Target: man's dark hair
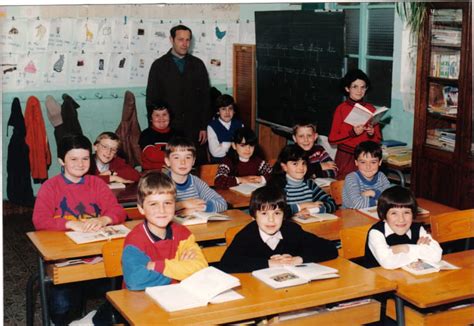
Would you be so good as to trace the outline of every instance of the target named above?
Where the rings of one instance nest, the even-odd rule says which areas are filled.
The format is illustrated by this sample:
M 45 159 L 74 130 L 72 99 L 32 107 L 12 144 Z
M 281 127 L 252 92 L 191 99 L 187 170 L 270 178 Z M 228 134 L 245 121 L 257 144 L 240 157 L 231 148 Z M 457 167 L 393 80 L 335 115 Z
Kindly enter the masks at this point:
M 170 29 L 170 35 L 174 40 L 176 36 L 176 32 L 179 30 L 189 31 L 190 33 L 190 39 L 192 39 L 192 33 L 191 29 L 184 25 L 180 24 L 180 25 L 175 26 Z

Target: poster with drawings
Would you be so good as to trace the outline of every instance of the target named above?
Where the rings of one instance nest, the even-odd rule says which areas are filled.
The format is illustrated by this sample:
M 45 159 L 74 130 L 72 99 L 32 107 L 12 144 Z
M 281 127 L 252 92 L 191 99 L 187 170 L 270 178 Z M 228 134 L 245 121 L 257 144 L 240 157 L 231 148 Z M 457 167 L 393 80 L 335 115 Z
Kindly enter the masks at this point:
M 126 23 L 124 19 L 115 19 L 113 23 L 112 34 L 112 51 L 119 52 L 128 50 L 130 30 L 130 25 Z
M 155 21 L 150 23 L 150 33 L 148 40 L 149 44 L 148 49 L 150 51 L 158 54 L 157 58 L 163 55 L 170 49 L 171 45 L 169 38 L 170 34 L 169 32 L 173 25 L 169 22 L 160 21 L 160 22 Z
M 48 44 L 48 50 L 64 51 L 70 49 L 72 45 L 72 41 L 74 37 L 74 24 L 76 23 L 76 19 L 68 18 L 56 18 L 51 20 L 50 25 L 50 30 Z
M 26 47 L 27 39 L 27 27 L 28 23 L 27 20 L 12 19 L 10 20 L 3 20 L 1 25 L 0 43 L 0 47 L 3 53 L 18 53 L 23 52 Z
M 4 91 L 14 90 L 15 89 L 20 88 L 20 83 L 21 83 L 19 71 L 18 67 L 19 63 L 19 55 L 11 53 L 6 53 L 1 56 L 2 68 L 2 87 Z
M 151 65 L 156 58 L 152 53 L 146 53 L 130 53 L 130 76 L 129 80 L 131 84 L 138 85 L 147 85 L 148 76 Z
M 75 52 L 71 53 L 69 68 L 69 83 L 72 87 L 74 85 L 79 86 L 91 84 L 91 77 L 93 58 L 93 53 L 87 53 L 84 51 L 80 52 Z
M 96 38 L 96 50 L 102 52 L 109 52 L 112 50 L 113 38 L 112 34 L 114 21 L 111 19 L 103 18 L 105 19 L 100 20 L 98 26 L 98 30 Z
M 48 61 L 46 65 L 46 68 L 42 76 L 42 82 L 46 85 L 58 86 L 62 86 L 67 85 L 68 81 L 68 70 L 69 53 L 66 51 L 55 51 L 51 52 L 47 52 L 46 54 Z
M 48 43 L 50 31 L 50 21 L 42 19 L 34 19 L 30 20 L 27 28 L 27 45 L 28 51 L 36 51 L 34 52 L 46 51 L 48 47 Z
M 137 19 L 130 21 L 130 42 L 129 47 L 130 51 L 141 51 L 146 48 L 149 41 L 150 35 L 150 23 L 146 22 L 141 19 Z
M 76 50 L 86 50 L 91 51 L 95 50 L 97 40 L 98 30 L 100 19 L 85 18 L 87 19 L 78 19 L 76 25 L 76 41 L 73 47 Z
M 106 77 L 106 83 L 111 84 L 121 85 L 125 85 L 128 83 L 130 70 L 130 54 L 125 52 L 121 52 L 119 53 L 112 53 L 111 55 L 110 62 Z
M 18 62 L 19 80 L 19 88 L 30 88 L 34 87 L 38 85 L 40 81 L 40 77 L 45 70 L 46 65 L 44 61 L 46 57 L 45 53 L 38 53 L 40 52 L 33 53 L 31 52 L 27 54 L 20 54 Z
M 110 63 L 110 59 L 111 53 L 106 53 L 98 52 L 93 54 L 92 62 L 91 77 L 91 84 L 98 85 L 102 84 L 105 82 L 108 69 Z

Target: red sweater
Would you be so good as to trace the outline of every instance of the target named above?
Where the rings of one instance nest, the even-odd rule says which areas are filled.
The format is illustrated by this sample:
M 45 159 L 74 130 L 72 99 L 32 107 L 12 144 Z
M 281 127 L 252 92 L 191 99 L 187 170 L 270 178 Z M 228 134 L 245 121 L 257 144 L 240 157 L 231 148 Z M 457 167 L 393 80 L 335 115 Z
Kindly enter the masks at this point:
M 66 179 L 62 173 L 44 182 L 38 193 L 35 204 L 33 214 L 33 222 L 36 230 L 56 230 L 61 231 L 66 230 L 65 224 L 69 220 L 73 220 L 95 218 L 102 216 L 109 216 L 112 220 L 112 224 L 119 224 L 125 221 L 126 214 L 123 208 L 119 205 L 115 196 L 105 183 L 99 178 L 89 175 L 84 176 L 81 182 L 75 184 Z
M 349 99 L 337 106 L 334 114 L 330 133 L 328 138 L 330 143 L 337 144 L 338 149 L 349 153 L 353 153 L 356 146 L 361 142 L 369 140 L 380 143 L 382 139 L 382 136 L 379 123 L 374 126 L 374 133 L 371 137 L 365 131 L 359 135 L 354 134 L 353 126 L 344 122 L 344 120 L 353 108 L 355 104 L 355 102 Z M 371 104 L 362 102 L 360 104 L 373 112 L 376 110 Z
M 138 182 L 140 178 L 140 173 L 131 166 L 127 164 L 125 160 L 117 156 L 109 164 L 109 170 L 117 173 L 118 176 L 122 178 L 136 182 Z M 110 181 L 110 176 L 106 175 L 99 175 L 100 173 L 95 162 L 96 156 L 94 155 L 92 159 L 91 165 L 90 169 L 89 174 L 96 175 L 107 183 L 111 182 Z

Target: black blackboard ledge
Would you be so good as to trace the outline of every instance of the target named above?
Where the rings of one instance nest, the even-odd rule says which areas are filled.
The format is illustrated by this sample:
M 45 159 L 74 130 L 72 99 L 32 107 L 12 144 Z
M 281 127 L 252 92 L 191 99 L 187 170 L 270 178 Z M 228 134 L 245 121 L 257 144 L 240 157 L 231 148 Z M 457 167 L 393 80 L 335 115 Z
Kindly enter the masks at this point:
M 292 128 L 274 123 L 269 121 L 257 118 L 255 122 L 260 123 L 269 126 L 272 130 L 275 133 L 286 138 L 291 139 L 292 135 Z

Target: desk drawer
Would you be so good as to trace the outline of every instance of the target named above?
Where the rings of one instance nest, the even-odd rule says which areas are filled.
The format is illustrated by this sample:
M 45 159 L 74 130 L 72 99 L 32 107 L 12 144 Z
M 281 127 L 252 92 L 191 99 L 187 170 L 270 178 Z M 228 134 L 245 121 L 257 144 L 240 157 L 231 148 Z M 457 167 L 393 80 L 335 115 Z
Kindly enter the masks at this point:
M 90 280 L 107 277 L 105 276 L 104 262 L 100 262 L 96 264 L 84 264 L 68 266 L 60 267 L 54 266 L 54 264 L 49 264 L 47 267 L 47 272 L 49 276 L 53 281 L 54 284 L 60 284 Z

